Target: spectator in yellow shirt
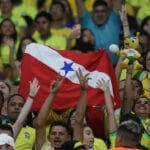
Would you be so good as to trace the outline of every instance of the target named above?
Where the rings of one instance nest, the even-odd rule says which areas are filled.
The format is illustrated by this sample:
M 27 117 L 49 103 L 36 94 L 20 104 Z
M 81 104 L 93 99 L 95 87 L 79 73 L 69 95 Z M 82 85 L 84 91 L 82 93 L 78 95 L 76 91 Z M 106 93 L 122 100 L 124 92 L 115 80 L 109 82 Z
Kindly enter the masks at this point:
M 51 33 L 55 35 L 63 36 L 67 39 L 68 39 L 70 35 L 72 30 L 70 28 L 66 27 L 65 28 L 66 21 L 64 13 L 65 15 L 65 9 L 64 4 L 58 1 L 57 2 L 53 2 L 51 5 L 50 10 L 50 14 L 52 15 L 51 28 Z
M 32 37 L 35 41 L 41 44 L 44 44 L 49 46 L 58 50 L 61 50 L 66 49 L 67 45 L 67 42 L 65 38 L 61 36 L 55 35 L 51 32 L 50 26 L 51 20 L 51 15 L 48 13 L 44 11 L 43 11 L 39 13 L 38 13 L 35 19 L 36 26 L 36 30 Z
M 11 59 L 10 57 L 14 57 L 16 52 L 15 51 L 15 45 L 17 41 L 17 32 L 16 32 L 14 23 L 9 19 L 8 20 L 7 18 L 3 20 L 0 25 L 0 51 L 2 63 L 3 64 L 5 65 L 10 63 Z

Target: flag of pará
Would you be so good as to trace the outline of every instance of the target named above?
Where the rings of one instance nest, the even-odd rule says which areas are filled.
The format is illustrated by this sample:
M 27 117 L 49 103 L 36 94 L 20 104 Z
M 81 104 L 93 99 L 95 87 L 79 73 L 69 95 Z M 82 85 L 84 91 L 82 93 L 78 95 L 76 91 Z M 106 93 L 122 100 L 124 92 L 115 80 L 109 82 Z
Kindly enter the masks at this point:
M 40 84 L 40 88 L 34 100 L 32 110 L 37 111 L 39 110 L 50 92 L 50 88 L 51 82 L 55 80 L 60 76 L 66 76 L 66 77 L 52 105 L 53 109 L 58 110 L 62 110 L 76 106 L 79 100 L 80 94 L 80 88 L 79 81 L 76 75 L 76 71 L 80 68 L 84 75 L 89 73 L 89 78 L 92 78 L 88 81 L 89 89 L 88 88 L 87 105 L 90 106 L 104 105 L 104 99 L 103 90 L 97 89 L 96 81 L 103 79 L 109 82 L 109 86 L 113 100 L 114 105 L 117 109 L 120 105 L 120 99 L 119 92 L 117 84 L 113 67 L 111 61 L 108 56 L 105 50 L 101 49 L 97 52 L 81 53 L 73 51 L 66 50 L 62 51 L 57 51 L 49 47 L 40 44 L 32 43 L 26 47 L 24 56 L 22 61 L 21 68 L 21 78 L 19 88 L 19 94 L 26 98 L 29 92 L 29 82 L 35 77 L 37 78 Z

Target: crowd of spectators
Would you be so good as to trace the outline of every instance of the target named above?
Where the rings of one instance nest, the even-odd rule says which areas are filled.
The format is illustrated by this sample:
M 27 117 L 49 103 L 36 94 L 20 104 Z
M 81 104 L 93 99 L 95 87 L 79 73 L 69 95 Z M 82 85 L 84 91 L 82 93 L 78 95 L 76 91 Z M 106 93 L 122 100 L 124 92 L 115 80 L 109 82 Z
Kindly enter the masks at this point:
M 150 150 L 150 0 L 58 0 L 0 0 L 0 150 L 80 150 L 105 150 L 109 149 L 116 150 Z M 18 94 L 18 87 L 20 79 L 20 66 L 26 46 L 32 42 L 46 45 L 56 50 L 64 50 L 73 51 L 77 53 L 81 53 L 96 52 L 99 48 L 104 48 L 108 54 L 113 65 L 119 87 L 122 104 L 121 108 L 114 110 L 108 83 L 104 80 L 97 82 L 97 88 L 103 89 L 104 93 L 105 102 L 104 106 L 87 107 L 88 74 L 85 76 L 79 68 L 77 75 L 80 85 L 80 97 L 76 108 L 71 108 L 60 112 L 50 109 L 53 102 L 64 80 L 64 77 L 53 82 L 51 86 L 51 92 L 45 101 L 39 112 L 30 112 L 34 99 L 40 87 L 39 81 L 35 78 L 30 83 L 30 91 L 26 102 L 22 96 Z M 140 56 L 133 59 L 126 53 L 118 55 L 110 50 L 111 45 L 115 48 L 118 46 L 121 51 L 129 48 L 138 52 Z M 92 112 L 97 113 L 95 120 L 91 121 L 88 115 Z M 133 47 L 132 43 L 133 40 L 139 41 Z

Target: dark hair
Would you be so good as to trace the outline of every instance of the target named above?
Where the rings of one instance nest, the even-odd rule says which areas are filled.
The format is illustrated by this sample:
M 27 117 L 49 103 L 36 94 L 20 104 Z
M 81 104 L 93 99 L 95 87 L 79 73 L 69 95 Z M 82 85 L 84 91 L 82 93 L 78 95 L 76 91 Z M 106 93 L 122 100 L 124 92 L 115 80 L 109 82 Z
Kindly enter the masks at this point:
M 141 122 L 140 118 L 134 114 L 130 114 L 132 113 L 128 114 L 127 114 L 122 117 L 122 122 L 120 124 L 119 128 L 117 130 L 117 134 L 122 134 L 124 135 L 124 139 L 128 134 L 128 137 L 126 137 L 126 140 L 139 142 L 141 138 L 144 131 L 144 129 Z M 129 136 L 132 139 L 128 139 Z
M 7 18 L 5 18 L 5 20 L 4 18 L 0 24 L 0 29 L 2 25 L 5 21 L 9 21 L 12 25 L 14 29 L 14 32 L 11 36 L 11 37 L 16 43 L 17 37 L 17 32 L 15 28 L 15 25 L 11 19 Z M 2 43 L 3 38 L 3 34 L 1 32 L 0 34 L 0 43 Z
M 35 18 L 35 21 L 37 21 L 37 19 L 41 17 L 45 17 L 50 23 L 51 21 L 51 17 L 50 13 L 49 13 L 45 11 L 42 11 L 38 13 Z
M 144 27 L 150 19 L 150 16 L 145 17 L 142 21 L 141 26 L 141 30 L 143 33 L 147 33 L 148 32 L 145 32 L 143 28 L 144 28 Z M 150 35 L 148 33 L 149 36 L 150 38 Z
M 143 69 L 146 70 L 147 70 L 146 67 L 146 58 L 148 54 L 149 52 L 150 54 L 150 51 L 147 51 L 144 56 L 144 61 L 142 65 L 143 65 Z
M 32 26 L 34 22 L 34 20 L 32 19 L 33 18 L 27 15 L 22 15 L 23 20 L 24 19 L 28 26 Z
M 141 89 L 140 94 L 141 95 L 144 93 L 143 86 L 141 81 L 135 78 L 133 78 L 132 81 L 136 81 L 139 85 Z
M 52 6 L 55 5 L 60 5 L 64 13 L 65 11 L 65 7 L 63 3 L 59 1 L 53 1 L 50 8 L 51 11 Z
M 0 92 L 0 102 L 1 100 L 3 104 L 4 102 L 4 96 L 1 90 Z
M 52 127 L 57 126 L 61 126 L 65 128 L 69 136 L 70 135 L 71 136 L 71 140 L 73 135 L 72 132 L 72 131 L 67 124 L 61 121 L 56 121 L 54 122 L 50 125 L 49 134 L 51 131 Z
M 29 37 L 23 37 L 25 38 L 21 39 L 18 49 L 16 57 L 17 57 L 17 60 L 21 61 L 21 60 L 23 56 L 22 48 L 22 44 L 25 39 L 28 39 L 32 41 L 33 42 L 37 42 L 35 40 Z
M 16 96 L 18 96 L 22 98 L 24 101 L 24 97 L 18 94 L 12 94 L 14 95 L 10 95 L 8 98 L 7 104 L 8 103 L 9 104 L 12 98 Z
M 3 82 L 8 88 L 10 93 L 11 89 L 11 86 L 6 82 L 2 80 L 0 80 L 0 82 Z M 7 65 L 6 64 L 6 66 L 7 66 Z M 4 65 L 4 67 L 5 67 L 5 66 Z
M 37 7 L 39 11 L 41 7 L 42 8 L 43 7 L 46 0 L 38 0 L 37 3 Z
M 128 126 L 124 125 L 121 125 L 117 130 L 117 135 L 121 135 L 119 134 L 123 135 L 124 139 L 131 142 L 131 141 L 138 142 L 138 144 L 141 138 L 141 135 L 143 134 L 139 134 L 135 133 L 128 129 Z
M 96 0 L 93 5 L 93 9 L 94 9 L 99 6 L 103 6 L 108 7 L 107 3 L 105 1 L 101 0 Z
M 68 117 L 67 124 L 69 127 L 70 129 L 71 127 L 71 120 L 70 119 L 74 112 L 75 114 L 76 110 L 77 109 L 72 109 Z
M 12 136 L 13 134 L 13 130 L 11 126 L 6 124 L 0 124 L 0 128 L 1 130 L 5 130 L 11 132 Z

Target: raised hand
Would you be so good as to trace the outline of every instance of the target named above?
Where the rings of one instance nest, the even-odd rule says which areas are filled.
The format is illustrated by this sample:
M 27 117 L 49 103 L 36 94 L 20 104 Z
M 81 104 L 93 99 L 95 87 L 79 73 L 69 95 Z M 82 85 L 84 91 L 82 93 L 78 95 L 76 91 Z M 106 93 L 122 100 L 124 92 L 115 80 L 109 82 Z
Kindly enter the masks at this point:
M 60 87 L 62 84 L 65 78 L 65 77 L 66 76 L 62 77 L 52 82 L 51 87 L 51 93 L 57 93 L 59 91 Z
M 99 80 L 98 80 L 97 84 L 97 88 L 101 89 L 105 92 L 110 92 L 109 89 L 109 81 L 106 81 L 103 79 Z
M 29 83 L 30 83 L 30 89 L 29 96 L 31 97 L 35 97 L 40 87 L 39 82 L 35 77 L 32 82 L 31 80 Z
M 78 77 L 81 88 L 81 90 L 87 90 L 88 88 L 88 80 L 91 78 L 88 78 L 89 74 L 89 73 L 85 75 L 84 76 L 81 70 L 82 69 L 79 69 L 76 73 L 77 77 Z

